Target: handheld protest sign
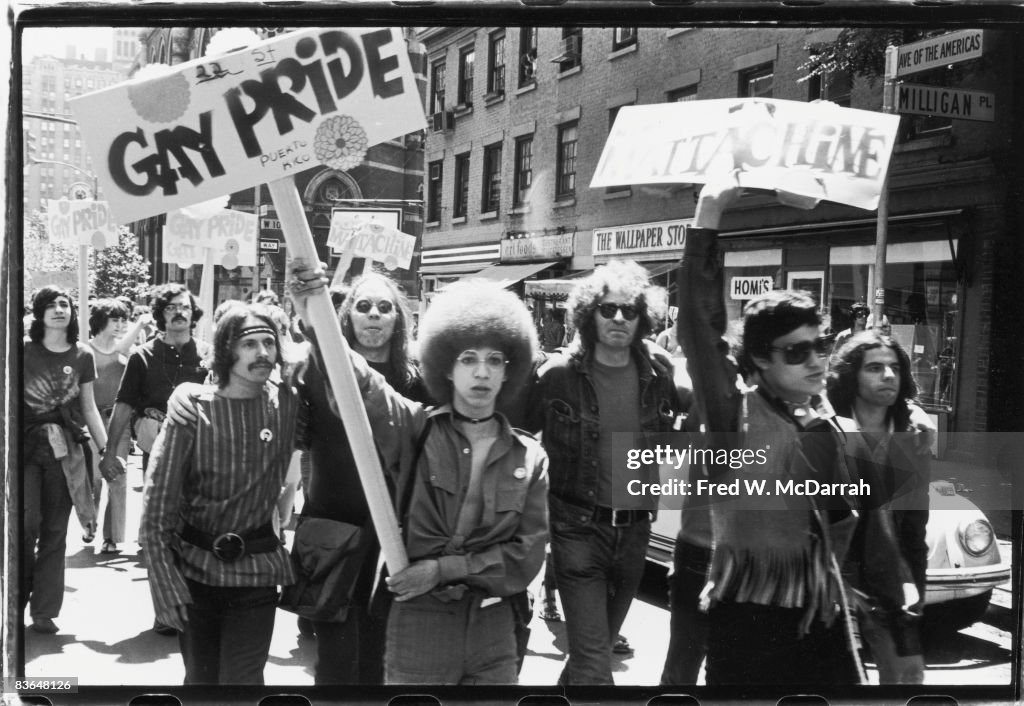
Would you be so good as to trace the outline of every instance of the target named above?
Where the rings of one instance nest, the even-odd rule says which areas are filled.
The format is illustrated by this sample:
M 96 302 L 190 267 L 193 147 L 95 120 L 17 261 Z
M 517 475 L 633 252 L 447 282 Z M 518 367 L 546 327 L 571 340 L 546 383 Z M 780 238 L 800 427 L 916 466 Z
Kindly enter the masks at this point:
M 405 568 L 408 562 L 391 499 L 373 441 L 373 433 L 367 417 L 358 385 L 349 358 L 349 347 L 341 331 L 328 291 L 323 289 L 308 301 L 307 306 L 311 324 L 316 332 L 321 350 L 338 353 L 324 356 L 325 367 L 356 463 L 362 486 L 389 572 L 393 575 Z M 302 201 L 293 180 L 289 178 L 271 182 L 268 186 L 282 225 L 282 229 L 291 254 L 309 263 L 316 263 L 318 259 L 314 241 L 305 217 Z
M 380 262 L 389 271 L 399 268 L 408 269 L 415 246 L 415 237 L 400 231 L 402 213 L 400 209 L 393 208 L 369 209 L 365 208 L 343 209 L 334 209 L 327 241 L 332 250 L 342 256 L 331 284 L 340 284 L 351 265 L 352 260 L 356 257 L 364 257 L 363 274 L 370 272 L 374 262 Z
M 71 105 L 113 212 L 122 221 L 137 220 L 268 182 L 291 254 L 316 263 L 315 246 L 292 175 L 321 164 L 344 171 L 362 163 L 369 146 L 426 128 L 423 108 L 401 29 L 371 27 L 315 29 L 294 32 L 227 53 L 175 65 L 160 75 L 141 78 L 75 99 Z M 394 574 L 408 563 L 348 356 L 329 356 L 327 374 L 337 397 L 385 560 Z M 325 351 L 347 352 L 327 291 L 310 301 L 310 316 Z
M 591 188 L 644 183 L 706 183 L 715 176 L 735 170 L 741 187 L 776 190 L 787 204 L 803 208 L 811 207 L 823 199 L 871 210 L 876 209 L 895 142 L 900 117 L 871 111 L 843 108 L 828 102 L 809 103 L 772 99 L 736 98 L 624 107 L 619 111 L 590 184 Z

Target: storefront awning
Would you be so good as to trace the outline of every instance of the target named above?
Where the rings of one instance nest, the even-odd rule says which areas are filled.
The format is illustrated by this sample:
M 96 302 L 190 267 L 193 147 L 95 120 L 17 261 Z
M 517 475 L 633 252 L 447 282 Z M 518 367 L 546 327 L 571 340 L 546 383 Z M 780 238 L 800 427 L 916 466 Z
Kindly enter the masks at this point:
M 679 265 L 678 260 L 670 262 L 648 262 L 638 263 L 645 267 L 648 270 L 649 276 L 652 280 L 657 277 L 664 275 L 669 272 L 674 271 Z
M 466 275 L 463 279 L 480 279 L 497 282 L 503 287 L 508 287 L 557 263 L 549 260 L 548 262 L 508 265 L 493 265 L 474 274 Z

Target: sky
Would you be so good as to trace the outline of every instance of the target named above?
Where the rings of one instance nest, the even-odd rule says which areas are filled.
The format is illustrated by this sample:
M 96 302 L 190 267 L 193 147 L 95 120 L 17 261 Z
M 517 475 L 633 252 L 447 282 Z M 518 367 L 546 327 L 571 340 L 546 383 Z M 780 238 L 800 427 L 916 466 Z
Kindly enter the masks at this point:
M 94 58 L 94 49 L 102 47 L 108 49 L 108 61 L 111 55 L 113 40 L 112 28 L 108 27 L 47 27 L 45 28 L 26 28 L 22 35 L 22 52 L 25 59 L 40 55 L 49 54 L 63 59 L 65 53 L 65 47 L 70 44 L 76 45 L 78 54 L 90 59 Z

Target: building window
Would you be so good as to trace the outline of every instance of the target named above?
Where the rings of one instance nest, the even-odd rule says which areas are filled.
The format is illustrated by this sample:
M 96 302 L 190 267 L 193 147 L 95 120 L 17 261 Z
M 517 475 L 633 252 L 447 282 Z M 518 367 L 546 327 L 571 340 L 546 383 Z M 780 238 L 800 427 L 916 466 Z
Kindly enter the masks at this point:
M 637 44 L 637 27 L 615 27 L 613 30 L 612 51 L 616 51 Z
M 502 147 L 499 143 L 484 148 L 484 152 L 481 212 L 497 212 L 500 206 Z
M 808 100 L 826 100 L 844 107 L 851 107 L 852 76 L 848 70 L 837 70 L 812 76 L 808 81 Z
M 697 99 L 697 86 L 696 84 L 688 86 L 670 91 L 666 93 L 666 102 L 679 102 L 692 101 Z
M 469 168 L 470 152 L 455 156 L 455 187 L 453 205 L 453 218 L 465 218 L 467 214 L 469 183 Z
M 518 207 L 525 204 L 532 182 L 532 157 L 533 135 L 517 138 L 515 145 L 514 192 L 514 206 Z
M 473 82 L 475 51 L 472 47 L 460 51 L 459 70 L 458 97 L 458 102 L 460 106 L 472 106 Z
M 443 183 L 443 163 L 441 160 L 429 163 L 428 169 L 427 222 L 439 222 L 441 217 L 441 203 Z
M 445 108 L 445 81 L 446 65 L 443 60 L 433 64 L 431 67 L 431 83 L 430 106 L 430 113 L 436 113 L 443 112 Z
M 503 94 L 505 90 L 505 31 L 494 32 L 490 37 L 489 46 L 487 91 L 491 94 Z
M 564 72 L 572 69 L 581 66 L 582 38 L 582 28 L 578 27 L 567 27 L 562 29 L 562 43 L 560 47 L 559 52 L 552 61 L 559 64 L 559 72 Z
M 774 73 L 773 63 L 770 62 L 739 72 L 739 97 L 764 98 L 769 98 L 773 96 Z
M 534 27 L 530 28 L 525 27 L 520 29 L 518 72 L 518 86 L 522 87 L 535 82 L 537 61 L 537 45 L 538 29 Z
M 559 126 L 558 131 L 557 158 L 556 173 L 557 173 L 556 198 L 572 197 L 575 193 L 576 162 L 577 156 L 578 134 L 578 122 L 574 121 Z
M 618 113 L 623 106 L 617 106 L 609 109 L 609 121 L 608 125 L 609 133 L 610 134 L 615 122 Z M 629 185 L 616 185 L 614 186 L 606 187 L 605 192 L 607 194 L 622 193 L 631 191 Z

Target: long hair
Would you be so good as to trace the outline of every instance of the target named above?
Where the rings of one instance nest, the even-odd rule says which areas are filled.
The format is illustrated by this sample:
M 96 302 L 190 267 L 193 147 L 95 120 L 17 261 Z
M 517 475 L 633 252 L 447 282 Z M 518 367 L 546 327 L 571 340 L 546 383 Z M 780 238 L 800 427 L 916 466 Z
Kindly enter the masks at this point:
M 277 351 L 277 364 L 281 364 L 281 344 L 276 325 L 267 306 L 260 304 L 248 304 L 241 302 L 234 302 L 223 311 L 218 321 L 213 340 L 213 358 L 211 370 L 219 387 L 224 388 L 229 382 L 231 369 L 238 359 L 234 352 L 234 343 L 246 320 L 250 315 L 259 319 L 274 331 L 275 347 Z
M 450 403 L 454 394 L 450 377 L 458 355 L 470 348 L 487 346 L 504 353 L 508 361 L 505 371 L 506 377 L 497 398 L 497 405 L 526 382 L 539 348 L 537 332 L 527 308 L 517 296 L 494 282 L 470 279 L 457 282 L 445 288 L 433 301 L 420 322 L 419 350 L 424 381 L 432 397 L 441 404 Z
M 370 272 L 356 278 L 345 292 L 339 290 L 338 294 L 343 297 L 339 314 L 342 332 L 350 346 L 355 346 L 357 341 L 352 323 L 352 312 L 359 299 L 360 289 L 371 283 L 380 283 L 388 290 L 390 299 L 395 306 L 396 314 L 394 328 L 389 344 L 389 357 L 388 362 L 392 370 L 401 374 L 407 383 L 413 374 L 409 354 L 411 313 L 407 298 L 395 282 L 387 276 L 374 272 Z M 332 302 L 336 293 L 332 291 Z
M 154 288 L 151 300 L 152 313 L 159 331 L 166 331 L 166 322 L 164 316 L 164 312 L 173 299 L 181 294 L 185 293 L 189 295 L 191 307 L 191 328 L 194 329 L 204 312 L 200 307 L 197 299 L 183 283 L 169 283 Z
M 868 351 L 885 347 L 890 349 L 896 354 L 900 367 L 900 384 L 896 400 L 890 410 L 896 431 L 906 430 L 910 418 L 909 403 L 915 401 L 918 389 L 911 373 L 911 363 L 909 355 L 897 341 L 874 330 L 866 330 L 855 334 L 845 341 L 841 348 L 832 355 L 827 378 L 827 389 L 829 400 L 836 412 L 842 416 L 851 417 L 858 392 L 858 376 Z
M 743 375 L 749 375 L 759 370 L 753 360 L 754 357 L 766 358 L 770 357 L 772 342 L 798 328 L 805 326 L 821 326 L 821 318 L 814 300 L 808 292 L 789 290 L 773 290 L 749 302 L 743 309 L 741 340 L 737 342 L 735 352 Z
M 32 305 L 33 320 L 29 332 L 30 340 L 37 343 L 41 343 L 45 332 L 44 318 L 47 307 L 59 297 L 66 297 L 70 304 L 70 320 L 66 332 L 68 343 L 76 343 L 79 339 L 78 310 L 74 300 L 65 288 L 54 285 L 47 285 L 37 291 L 33 298 Z
M 104 330 L 109 322 L 111 318 L 119 318 L 127 320 L 129 317 L 129 310 L 121 300 L 112 298 L 99 299 L 91 305 L 89 319 L 90 336 L 94 337 Z
M 598 341 L 595 315 L 602 298 L 613 290 L 622 291 L 639 311 L 637 329 L 632 345 L 636 348 L 655 329 L 659 314 L 657 309 L 664 298 L 662 289 L 650 284 L 648 271 L 636 262 L 629 260 L 614 260 L 594 270 L 591 275 L 579 281 L 570 295 L 568 305 L 574 327 L 577 331 L 580 344 L 573 355 L 580 355 L 593 349 Z

